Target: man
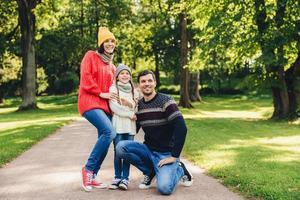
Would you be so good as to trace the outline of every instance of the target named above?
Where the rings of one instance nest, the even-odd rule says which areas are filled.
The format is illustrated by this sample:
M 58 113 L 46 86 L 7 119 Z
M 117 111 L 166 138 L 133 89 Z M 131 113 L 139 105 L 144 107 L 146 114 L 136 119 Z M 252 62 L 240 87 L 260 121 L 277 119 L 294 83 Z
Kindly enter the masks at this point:
M 141 126 L 145 133 L 145 140 L 143 144 L 135 141 L 122 141 L 116 146 L 117 156 L 129 162 L 143 172 L 144 176 L 144 180 L 139 186 L 140 189 L 146 189 L 150 187 L 152 178 L 156 175 L 157 185 L 157 191 L 164 195 L 170 195 L 175 189 L 178 182 L 182 180 L 184 186 L 191 186 L 193 182 L 192 176 L 185 167 L 183 163 L 178 160 L 183 147 L 187 130 L 184 119 L 175 102 L 170 96 L 155 92 L 156 82 L 154 72 L 148 70 L 144 70 L 138 76 L 139 87 L 144 97 L 138 102 L 137 122 L 138 130 Z

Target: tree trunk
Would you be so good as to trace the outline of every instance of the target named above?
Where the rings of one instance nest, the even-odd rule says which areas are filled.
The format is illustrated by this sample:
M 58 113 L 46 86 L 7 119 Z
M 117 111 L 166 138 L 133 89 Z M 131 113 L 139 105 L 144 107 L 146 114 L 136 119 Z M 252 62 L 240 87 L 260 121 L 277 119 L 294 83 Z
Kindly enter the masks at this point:
M 277 82 L 274 82 L 272 87 L 270 88 L 272 89 L 273 103 L 274 110 L 271 118 L 274 119 L 284 119 L 288 117 L 289 107 L 289 99 L 287 87 L 285 79 L 285 74 L 283 70 L 283 66 L 282 69 L 277 70 L 276 68 L 275 71 L 273 66 L 269 73 L 273 73 L 272 79 Z M 271 68 L 270 66 L 267 68 Z
M 289 100 L 289 118 L 294 119 L 300 117 L 300 52 L 298 49 L 298 56 L 296 60 L 293 64 L 286 72 L 286 82 L 288 90 Z
M 289 117 L 288 115 L 289 111 L 289 98 L 284 69 L 285 61 L 283 50 L 283 43 L 279 43 L 279 45 L 276 49 L 276 47 L 271 51 L 275 52 L 277 49 L 277 57 L 278 67 L 275 67 L 274 69 L 278 84 L 276 87 L 276 89 L 278 92 L 280 100 L 279 101 L 276 105 L 281 107 L 278 109 L 279 113 L 274 111 L 272 118 L 283 119 L 285 119 Z M 283 26 L 284 22 L 283 18 L 285 13 L 287 0 L 278 0 L 277 3 L 277 7 L 276 14 L 274 19 L 275 25 L 278 31 L 280 31 L 282 26 Z
M 190 85 L 189 89 L 190 99 L 192 102 L 199 101 L 201 101 L 201 97 L 199 93 L 199 82 L 200 78 L 199 73 L 193 73 L 191 74 L 190 75 Z
M 267 30 L 273 25 L 270 25 L 271 21 L 267 18 L 267 14 L 266 9 L 265 0 L 255 0 L 255 11 L 256 9 L 255 18 L 256 24 L 258 28 L 259 36 L 259 43 L 261 47 L 263 59 L 267 62 L 266 67 L 268 75 L 274 82 L 272 88 L 273 100 L 274 110 L 272 118 L 277 119 L 283 119 L 288 117 L 289 109 L 289 97 L 286 83 L 285 78 L 284 65 L 283 44 L 279 42 L 279 46 L 269 45 L 275 41 L 271 40 L 268 40 L 270 32 Z M 284 22 L 283 18 L 285 13 L 287 0 L 277 0 L 277 8 L 274 22 L 277 30 L 280 31 L 282 26 Z M 269 60 L 274 61 L 270 63 Z M 277 37 L 282 37 L 281 35 Z M 283 38 L 280 39 L 284 40 Z
M 159 61 L 158 54 L 155 50 L 154 55 L 155 53 L 155 74 L 156 78 L 157 88 L 159 88 L 161 84 L 160 81 L 160 76 L 159 65 Z
M 80 0 L 80 34 L 82 39 L 84 36 L 84 12 L 83 8 L 84 10 L 83 0 Z
M 188 55 L 187 35 L 187 24 L 186 13 L 184 10 L 180 15 L 180 28 L 181 40 L 180 45 L 181 43 L 180 55 L 181 67 L 181 71 L 180 76 L 181 74 L 180 85 L 180 97 L 179 106 L 181 106 L 185 108 L 191 108 L 192 106 L 190 102 L 189 95 L 189 72 L 187 66 L 186 68 Z
M 0 84 L 0 104 L 4 102 L 4 91 L 2 86 Z
M 36 74 L 35 51 L 35 42 L 34 38 L 35 26 L 35 17 L 33 11 L 38 2 L 38 1 L 17 0 L 18 5 L 19 19 L 21 30 L 21 38 L 22 60 L 23 65 L 22 70 L 22 103 L 18 110 L 37 109 L 36 98 Z
M 272 115 L 272 119 L 284 119 L 289 117 L 289 97 L 287 87 L 285 80 L 285 75 L 283 70 L 283 66 L 279 71 L 278 77 L 279 79 L 278 81 L 280 85 L 280 87 L 274 87 L 272 88 L 273 96 L 274 111 Z

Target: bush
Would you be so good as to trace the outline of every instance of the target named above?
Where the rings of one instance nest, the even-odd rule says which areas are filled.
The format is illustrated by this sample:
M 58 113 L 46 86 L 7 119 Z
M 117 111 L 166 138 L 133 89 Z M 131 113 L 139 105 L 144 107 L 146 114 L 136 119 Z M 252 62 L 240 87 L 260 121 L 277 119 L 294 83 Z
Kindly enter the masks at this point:
M 162 85 L 164 86 L 160 86 L 158 90 L 159 90 L 159 92 L 167 94 L 180 94 L 180 87 L 176 85 L 172 85 L 168 86 Z
M 39 95 L 44 92 L 47 88 L 48 87 L 48 83 L 47 80 L 48 82 L 47 75 L 45 73 L 44 69 L 42 68 L 37 68 L 37 94 Z
M 244 94 L 243 90 L 232 88 L 221 88 L 218 90 L 213 89 L 209 87 L 205 87 L 205 88 L 200 89 L 200 95 L 207 95 L 216 94 L 225 95 L 229 95 Z
M 216 91 L 213 89 L 209 87 L 204 87 L 206 88 L 203 88 L 199 90 L 201 96 L 202 95 L 216 94 Z
M 62 74 L 61 78 L 57 79 L 54 83 L 54 87 L 55 93 L 60 94 L 65 94 L 73 92 L 76 88 L 77 89 L 79 83 L 79 79 L 77 74 L 73 72 L 67 72 L 63 74 Z

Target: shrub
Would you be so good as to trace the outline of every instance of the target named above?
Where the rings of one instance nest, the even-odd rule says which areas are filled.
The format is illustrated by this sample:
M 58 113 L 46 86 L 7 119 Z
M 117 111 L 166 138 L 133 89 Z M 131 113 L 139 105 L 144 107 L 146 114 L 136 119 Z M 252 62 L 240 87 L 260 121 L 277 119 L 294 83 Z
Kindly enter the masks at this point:
M 177 85 L 172 85 L 168 86 L 162 85 L 164 86 L 160 86 L 158 90 L 159 90 L 159 92 L 167 94 L 180 94 L 180 87 Z
M 61 75 L 61 77 L 54 82 L 54 87 L 55 93 L 60 94 L 65 94 L 73 92 L 78 86 L 79 82 L 79 79 L 77 74 L 73 72 L 65 72 L 65 73 Z

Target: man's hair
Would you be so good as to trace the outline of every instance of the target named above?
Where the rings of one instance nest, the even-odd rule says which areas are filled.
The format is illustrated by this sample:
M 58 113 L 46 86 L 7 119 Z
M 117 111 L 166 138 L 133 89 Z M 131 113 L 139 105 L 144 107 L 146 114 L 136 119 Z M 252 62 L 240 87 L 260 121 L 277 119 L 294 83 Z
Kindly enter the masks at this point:
M 148 70 L 144 70 L 140 72 L 137 77 L 137 82 L 139 83 L 140 82 L 140 78 L 141 76 L 145 76 L 149 74 L 151 74 L 155 82 L 156 80 L 156 78 L 154 73 L 152 72 L 154 71 Z

